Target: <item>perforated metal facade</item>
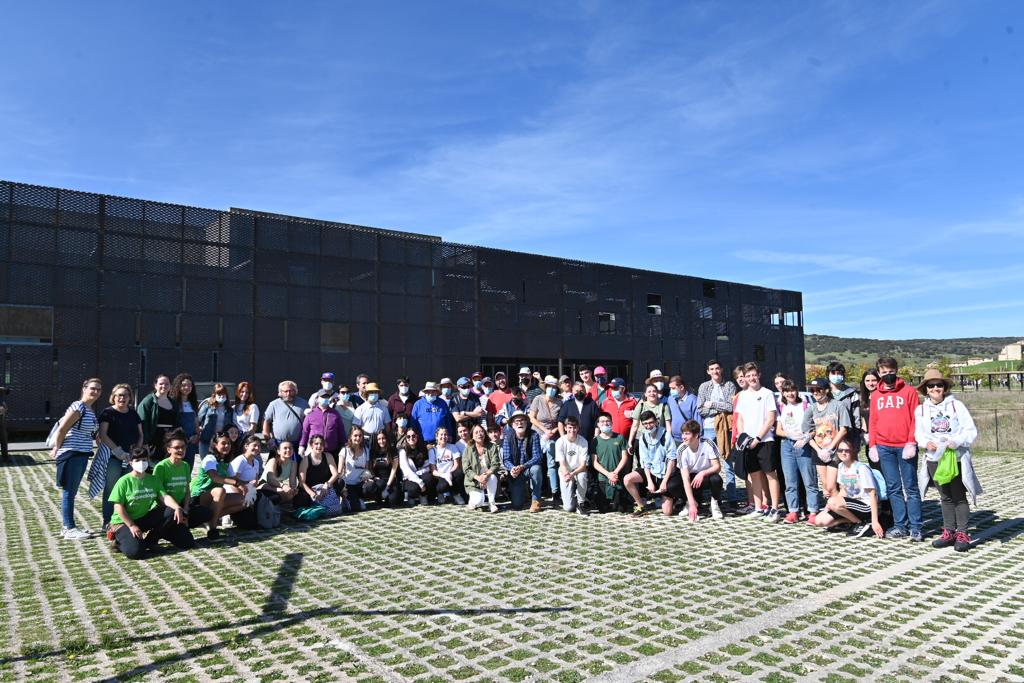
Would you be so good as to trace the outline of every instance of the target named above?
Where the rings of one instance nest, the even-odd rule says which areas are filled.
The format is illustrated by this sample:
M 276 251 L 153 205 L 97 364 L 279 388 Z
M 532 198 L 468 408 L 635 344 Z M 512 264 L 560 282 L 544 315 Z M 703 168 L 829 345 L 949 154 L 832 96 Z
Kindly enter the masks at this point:
M 653 367 L 701 382 L 705 360 L 716 356 L 726 367 L 750 359 L 761 360 L 767 372 L 803 373 L 803 338 L 800 293 L 444 242 L 435 237 L 235 209 L 220 211 L 0 181 L 0 305 L 53 307 L 53 338 L 21 339 L 0 331 L 11 418 L 39 420 L 60 413 L 87 376 L 98 375 L 109 385 L 121 381 L 147 386 L 156 373 L 190 372 L 200 381 L 254 379 L 261 403 L 272 396 L 280 379 L 292 378 L 310 392 L 320 372 L 328 368 L 351 380 L 359 370 L 381 380 L 389 390 L 398 375 L 407 373 L 415 383 L 485 367 L 511 367 L 525 362 L 572 370 L 574 362 L 608 362 L 628 371 L 628 380 L 636 387 Z

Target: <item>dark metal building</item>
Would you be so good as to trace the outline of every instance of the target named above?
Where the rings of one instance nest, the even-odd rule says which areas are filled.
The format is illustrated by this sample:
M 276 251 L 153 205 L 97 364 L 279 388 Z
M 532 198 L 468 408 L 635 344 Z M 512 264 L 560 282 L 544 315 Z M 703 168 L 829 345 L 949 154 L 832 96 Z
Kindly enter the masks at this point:
M 0 348 L 12 427 L 38 428 L 63 411 L 87 377 L 98 375 L 108 387 L 123 381 L 147 390 L 156 373 L 191 372 L 198 382 L 253 380 L 261 405 L 273 397 L 280 379 L 295 379 L 302 395 L 315 389 L 320 372 L 331 369 L 350 382 L 362 370 L 392 391 L 397 376 L 410 375 L 414 384 L 478 370 L 516 372 L 522 364 L 549 374 L 572 373 L 579 364 L 603 364 L 636 389 L 652 368 L 684 375 L 694 386 L 705 378 L 704 361 L 715 356 L 727 367 L 746 360 L 762 361 L 766 372 L 804 373 L 801 293 L 445 242 L 437 237 L 235 209 L 222 211 L 0 181 Z

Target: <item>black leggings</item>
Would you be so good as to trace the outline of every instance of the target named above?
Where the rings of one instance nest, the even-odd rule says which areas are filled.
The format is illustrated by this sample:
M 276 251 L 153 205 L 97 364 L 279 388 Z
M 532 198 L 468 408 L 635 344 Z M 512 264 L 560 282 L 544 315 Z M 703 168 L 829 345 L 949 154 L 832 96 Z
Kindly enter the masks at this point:
M 698 504 L 702 503 L 705 498 L 705 494 L 709 492 L 714 500 L 721 502 L 723 483 L 721 476 L 717 473 L 704 476 L 700 487 L 693 487 L 691 478 L 691 486 L 695 499 Z
M 383 494 L 387 488 L 387 478 L 376 477 L 364 483 L 362 493 L 364 499 L 371 500 L 375 500 L 380 503 L 386 503 L 393 507 L 401 504 L 403 497 L 403 488 L 400 480 L 396 478 L 396 482 L 392 485 L 386 500 Z
M 426 489 L 425 494 L 430 501 L 436 500 L 437 492 L 436 480 L 432 474 L 428 472 L 422 475 L 421 478 Z M 402 485 L 403 489 L 408 495 L 411 500 L 419 500 L 424 494 L 420 487 L 416 482 L 409 480 L 405 480 Z
M 966 533 L 968 527 L 970 512 L 966 489 L 962 481 L 962 477 L 959 473 L 954 479 L 947 484 L 943 485 L 936 483 L 940 496 L 940 503 L 943 522 L 943 527 L 953 531 Z M 928 461 L 927 466 L 929 477 L 933 477 L 939 463 Z
M 142 559 L 147 550 L 155 549 L 162 538 L 167 540 L 177 547 L 183 549 L 190 549 L 195 546 L 195 542 L 187 526 L 176 524 L 174 520 L 174 511 L 167 507 L 157 506 L 141 518 L 134 520 L 136 526 L 146 533 L 141 539 L 137 538 L 132 534 L 127 525 L 121 525 L 115 533 L 115 539 L 122 554 L 131 559 Z
M 466 493 L 464 483 L 464 471 L 461 469 L 452 473 L 452 485 L 448 484 L 447 480 L 441 477 L 435 477 L 436 485 L 436 495 L 441 496 L 447 493 L 453 496 L 460 495 L 466 497 Z

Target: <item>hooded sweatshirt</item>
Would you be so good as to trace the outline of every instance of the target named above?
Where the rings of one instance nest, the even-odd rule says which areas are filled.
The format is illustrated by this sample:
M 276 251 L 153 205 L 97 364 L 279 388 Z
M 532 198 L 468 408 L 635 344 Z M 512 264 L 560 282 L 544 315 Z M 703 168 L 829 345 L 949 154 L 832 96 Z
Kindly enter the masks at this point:
M 888 387 L 882 382 L 871 395 L 871 403 L 869 427 L 869 445 L 874 446 L 881 445 L 900 448 L 915 443 L 915 419 L 914 414 L 919 404 L 919 398 L 916 390 L 898 377 L 893 387 Z
M 969 453 L 970 447 L 978 435 L 976 426 L 965 405 L 951 395 L 947 395 L 941 403 L 935 404 L 926 398 L 915 411 L 916 425 L 916 439 L 921 453 L 924 453 L 928 461 L 938 461 L 947 447 L 957 451 L 957 460 L 961 459 L 965 453 Z M 927 451 L 926 445 L 930 442 L 940 447 L 934 451 Z

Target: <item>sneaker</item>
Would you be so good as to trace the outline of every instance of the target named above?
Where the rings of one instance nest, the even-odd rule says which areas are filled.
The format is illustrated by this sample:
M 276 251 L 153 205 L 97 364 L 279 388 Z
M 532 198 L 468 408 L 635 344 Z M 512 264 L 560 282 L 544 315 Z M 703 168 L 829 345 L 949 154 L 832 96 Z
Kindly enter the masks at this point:
M 904 531 L 904 530 L 897 527 L 893 527 L 886 531 L 885 538 L 890 539 L 901 539 L 908 538 L 909 536 L 908 532 Z
M 539 500 L 533 500 L 529 509 L 529 513 L 538 513 L 542 511 L 542 506 Z
M 911 530 L 909 536 L 910 540 L 913 542 L 923 542 L 923 536 L 921 530 L 917 530 Z
M 499 510 L 498 506 L 495 504 L 490 504 L 489 509 L 490 513 L 497 513 Z
M 816 526 L 816 521 L 817 513 L 810 513 L 807 519 L 807 524 L 812 526 Z
M 215 541 L 219 539 L 221 535 L 220 528 L 214 528 L 209 530 L 205 538 L 209 541 Z
M 783 523 L 788 524 L 795 524 L 798 520 L 798 514 L 795 512 L 790 512 L 783 518 Z
M 957 552 L 965 552 L 971 548 L 972 541 L 969 535 L 965 532 L 957 532 L 955 535 L 955 539 L 954 550 Z
M 67 528 L 62 531 L 62 537 L 66 540 L 84 540 L 90 538 L 92 535 L 85 530 L 77 528 Z
M 766 512 L 763 519 L 767 522 L 772 523 L 776 523 L 780 521 L 780 513 L 778 509 L 772 508 Z
M 458 505 L 464 505 L 466 501 L 465 500 L 461 495 L 462 494 L 456 494 L 454 497 L 454 502 Z
M 630 516 L 634 518 L 638 518 L 643 516 L 647 513 L 643 505 L 634 505 L 632 512 L 631 511 Z
M 714 520 L 722 520 L 724 516 L 718 501 L 712 498 L 711 503 L 711 515 Z
M 835 533 L 844 533 L 849 531 L 854 525 L 851 523 L 841 523 L 839 524 L 833 525 L 825 528 L 826 532 Z
M 856 538 L 862 537 L 867 531 L 871 529 L 871 524 L 864 523 L 855 526 L 848 534 L 850 536 Z
M 751 506 L 746 507 L 743 513 L 747 517 L 752 517 L 752 518 L 761 516 L 765 513 L 761 509 Z
M 577 505 L 575 509 L 575 513 L 580 516 L 586 516 L 587 514 L 583 507 L 579 505 Z
M 945 548 L 954 545 L 956 540 L 956 536 L 952 530 L 943 528 L 941 536 L 932 542 L 932 547 L 937 548 Z

